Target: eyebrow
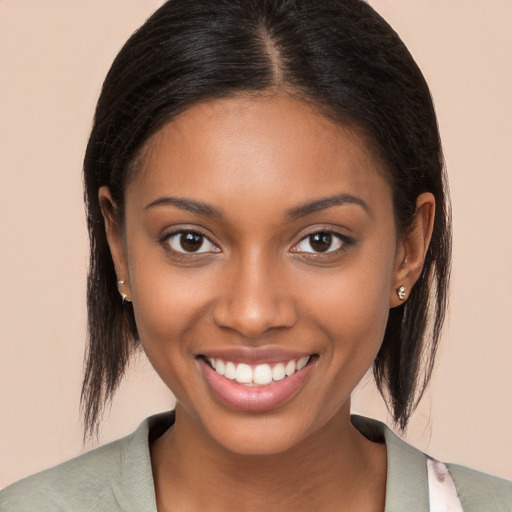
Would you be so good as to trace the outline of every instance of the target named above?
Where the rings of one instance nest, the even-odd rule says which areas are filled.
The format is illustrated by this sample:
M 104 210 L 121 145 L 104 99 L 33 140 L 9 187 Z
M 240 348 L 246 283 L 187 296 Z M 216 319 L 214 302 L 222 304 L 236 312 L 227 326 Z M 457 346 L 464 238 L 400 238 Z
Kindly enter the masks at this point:
M 347 204 L 353 204 L 358 205 L 364 209 L 370 215 L 370 210 L 367 204 L 360 198 L 349 194 L 342 193 L 323 198 L 300 205 L 287 211 L 288 217 L 295 219 L 309 214 L 327 209 L 336 206 Z
M 294 219 L 299 218 L 315 212 L 321 211 L 332 207 L 347 204 L 353 204 L 361 206 L 368 214 L 371 210 L 363 200 L 353 195 L 342 193 L 312 201 L 287 210 L 287 217 Z M 213 218 L 223 218 L 223 212 L 217 208 L 205 202 L 184 198 L 168 196 L 164 196 L 153 201 L 144 207 L 147 210 L 159 206 L 172 206 L 197 214 Z
M 177 197 L 166 196 L 157 199 L 145 206 L 145 210 L 147 210 L 159 206 L 172 206 L 197 214 L 214 218 L 219 218 L 223 216 L 222 211 L 205 202 Z

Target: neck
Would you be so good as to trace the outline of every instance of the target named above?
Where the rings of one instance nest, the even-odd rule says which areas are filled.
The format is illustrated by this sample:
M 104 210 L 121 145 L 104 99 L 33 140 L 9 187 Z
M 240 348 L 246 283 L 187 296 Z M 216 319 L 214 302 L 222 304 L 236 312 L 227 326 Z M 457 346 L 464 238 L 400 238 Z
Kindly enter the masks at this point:
M 292 448 L 280 453 L 267 455 L 242 455 L 227 450 L 212 439 L 178 405 L 175 425 L 156 441 L 151 448 L 153 471 L 159 511 L 166 512 L 166 503 L 172 503 L 175 509 L 220 511 L 231 510 L 292 510 L 296 512 L 314 509 L 323 511 L 338 510 L 343 502 L 343 510 L 375 511 L 384 509 L 386 455 L 385 446 L 373 443 L 362 436 L 350 423 L 348 402 L 322 429 Z

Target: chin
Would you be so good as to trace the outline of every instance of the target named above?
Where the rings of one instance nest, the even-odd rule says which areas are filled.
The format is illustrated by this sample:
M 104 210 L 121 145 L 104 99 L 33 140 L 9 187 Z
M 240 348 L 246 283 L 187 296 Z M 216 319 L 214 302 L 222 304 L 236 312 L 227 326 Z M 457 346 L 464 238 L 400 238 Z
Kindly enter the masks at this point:
M 327 411 L 316 411 L 313 404 L 306 405 L 301 399 L 299 403 L 294 403 L 268 411 L 257 413 L 250 413 L 223 409 L 212 411 L 208 414 L 201 414 L 196 418 L 204 435 L 220 449 L 229 453 L 244 456 L 270 456 L 279 454 L 315 443 L 315 439 L 319 436 L 329 435 L 329 430 L 339 435 L 340 427 L 339 423 L 350 409 L 350 401 L 346 400 L 336 406 L 333 402 Z
M 279 454 L 292 449 L 302 441 L 307 435 L 307 433 L 296 430 L 281 422 L 268 422 L 265 420 L 252 422 L 245 428 L 244 421 L 229 429 L 224 429 L 220 432 L 211 432 L 212 438 L 225 450 L 234 454 L 246 456 L 270 456 Z

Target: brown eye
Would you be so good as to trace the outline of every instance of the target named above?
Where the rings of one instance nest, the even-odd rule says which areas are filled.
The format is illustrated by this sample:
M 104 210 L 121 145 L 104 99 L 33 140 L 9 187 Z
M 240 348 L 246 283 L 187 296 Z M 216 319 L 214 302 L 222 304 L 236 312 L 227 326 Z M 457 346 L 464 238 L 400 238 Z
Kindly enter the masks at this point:
M 328 251 L 331 247 L 333 239 L 332 234 L 328 233 L 317 233 L 310 236 L 309 239 L 310 246 L 317 252 L 324 252 Z
M 317 232 L 306 237 L 299 242 L 294 248 L 294 252 L 313 253 L 323 253 L 335 251 L 341 248 L 344 242 L 343 243 L 342 237 L 330 232 Z
M 195 233 L 182 233 L 179 238 L 179 242 L 182 249 L 188 252 L 195 252 L 199 250 L 203 244 L 203 236 Z
M 200 233 L 191 231 L 183 231 L 174 234 L 168 237 L 167 242 L 171 248 L 173 250 L 180 253 L 197 253 L 216 252 L 220 252 L 220 249 L 216 246 L 205 236 Z

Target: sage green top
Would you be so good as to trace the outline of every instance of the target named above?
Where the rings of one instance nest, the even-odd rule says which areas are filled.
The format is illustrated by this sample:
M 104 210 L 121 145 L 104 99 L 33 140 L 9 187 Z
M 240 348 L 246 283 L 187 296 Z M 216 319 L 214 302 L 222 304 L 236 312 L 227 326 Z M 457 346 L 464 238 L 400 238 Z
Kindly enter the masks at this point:
M 150 441 L 160 435 L 174 423 L 174 412 L 153 416 L 145 420 L 134 433 L 124 438 L 91 451 L 69 461 L 17 482 L 0 492 L 0 512 L 157 512 L 149 448 Z M 385 512 L 429 512 L 426 456 L 397 437 L 385 424 L 359 416 L 352 416 L 352 422 L 365 436 L 374 441 L 387 443 L 387 475 Z M 455 482 L 464 512 L 512 512 L 512 482 L 471 470 L 462 466 L 446 464 Z

